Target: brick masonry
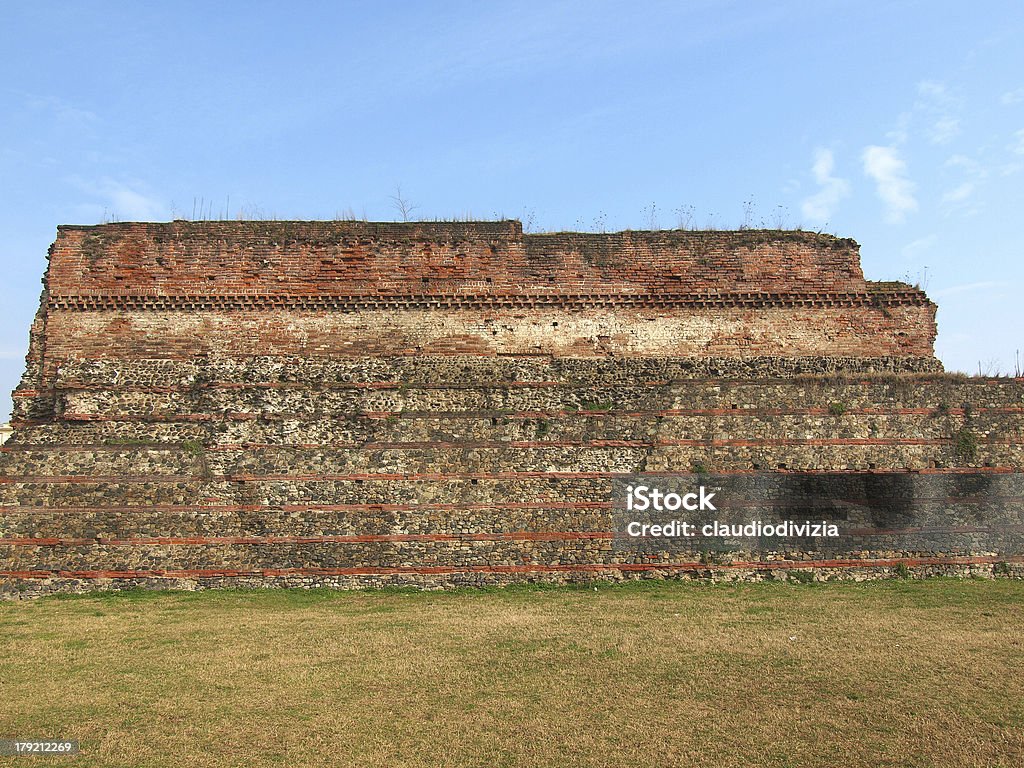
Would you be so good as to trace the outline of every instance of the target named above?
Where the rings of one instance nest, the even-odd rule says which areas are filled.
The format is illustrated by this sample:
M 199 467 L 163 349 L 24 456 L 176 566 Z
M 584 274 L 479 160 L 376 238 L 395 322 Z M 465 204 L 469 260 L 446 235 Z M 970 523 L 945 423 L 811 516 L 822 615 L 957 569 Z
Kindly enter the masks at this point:
M 353 222 L 177 222 L 61 228 L 53 246 L 24 376 L 15 394 L 14 435 L 0 450 L 0 596 L 126 587 L 446 585 L 659 577 L 784 578 L 798 571 L 824 578 L 867 578 L 901 573 L 1022 574 L 1022 441 L 1024 390 L 1021 381 L 947 376 L 933 355 L 935 305 L 911 285 L 864 281 L 856 242 L 795 232 L 648 232 L 524 235 L 518 222 L 381 224 Z M 802 479 L 898 489 L 901 501 L 880 499 L 835 513 L 852 527 L 841 552 L 809 544 L 766 550 L 737 544 L 713 552 L 615 548 L 610 494 L 616 478 L 692 471 Z

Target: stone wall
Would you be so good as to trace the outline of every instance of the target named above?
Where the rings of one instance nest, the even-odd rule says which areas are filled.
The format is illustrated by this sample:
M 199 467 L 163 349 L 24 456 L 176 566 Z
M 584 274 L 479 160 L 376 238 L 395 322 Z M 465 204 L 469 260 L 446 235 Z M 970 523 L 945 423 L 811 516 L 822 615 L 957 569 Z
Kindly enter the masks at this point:
M 902 573 L 1021 574 L 1024 567 L 1024 387 L 1020 380 L 946 376 L 932 353 L 935 306 L 911 286 L 863 281 L 855 242 L 805 233 L 650 233 L 523 235 L 517 222 L 434 224 L 177 222 L 61 228 L 51 259 L 24 378 L 15 394 L 14 435 L 0 450 L 0 597 L 123 587 L 449 585 L 635 578 L 864 578 Z M 686 473 L 718 478 L 772 477 L 798 496 L 821 483 L 848 495 L 826 513 L 844 526 L 842 547 L 803 541 L 778 546 L 616 547 L 613 484 L 638 473 L 650 478 Z
M 322 360 L 97 361 L 64 366 L 56 382 L 55 418 L 22 417 L 13 440 L 4 446 L 0 484 L 0 588 L 9 596 L 136 585 L 191 588 L 218 585 L 448 585 L 648 577 L 783 578 L 797 571 L 844 578 L 891 575 L 904 567 L 915 573 L 1020 573 L 1024 523 L 1024 386 L 1012 379 L 969 379 L 937 373 L 881 373 L 892 360 L 859 361 L 875 373 L 850 373 L 855 361 L 635 359 L 494 358 L 443 356 Z M 793 480 L 834 475 L 898 484 L 920 502 L 912 511 L 873 518 L 854 506 L 839 515 L 857 531 L 844 540 L 855 556 L 810 547 L 749 552 L 740 546 L 724 551 L 617 551 L 610 494 L 614 480 L 638 472 L 655 476 L 694 471 L 724 475 L 768 473 Z M 934 534 L 927 545 L 905 543 L 926 528 Z M 845 373 L 822 373 L 845 362 Z

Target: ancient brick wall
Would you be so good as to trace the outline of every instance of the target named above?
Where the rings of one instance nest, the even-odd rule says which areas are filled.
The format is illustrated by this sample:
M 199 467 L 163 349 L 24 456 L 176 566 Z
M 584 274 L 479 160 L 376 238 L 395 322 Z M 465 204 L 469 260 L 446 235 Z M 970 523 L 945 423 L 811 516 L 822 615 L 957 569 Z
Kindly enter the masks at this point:
M 920 290 L 902 284 L 865 282 L 854 241 L 801 232 L 629 232 L 604 235 L 570 234 L 524 235 L 518 222 L 375 224 L 352 222 L 175 222 L 61 228 L 51 251 L 43 304 L 33 330 L 27 390 L 46 388 L 46 379 L 65 361 L 101 358 L 188 358 L 198 354 L 241 356 L 266 353 L 290 356 L 446 354 L 597 356 L 887 356 L 933 358 L 935 307 Z
M 827 293 L 864 291 L 865 285 L 855 241 L 801 232 L 626 232 L 600 235 L 576 233 L 524 235 L 517 221 L 486 223 L 238 222 L 176 222 L 164 224 L 112 224 L 88 227 L 60 227 L 50 255 L 49 289 L 54 296 L 145 294 L 171 296 L 196 296 L 260 294 L 280 296 L 466 294 L 616 294 L 623 293 L 784 292 Z
M 14 436 L 0 450 L 0 597 L 130 586 L 301 585 L 444 585 L 650 577 L 775 578 L 798 572 L 850 578 L 910 573 L 1020 574 L 1024 568 L 1024 386 L 1020 380 L 949 377 L 932 355 L 935 305 L 909 285 L 865 283 L 853 241 L 800 233 L 653 233 L 523 235 L 515 222 L 481 224 L 243 223 L 210 222 L 62 228 L 54 248 L 24 379 L 15 395 Z M 684 472 L 721 478 L 771 476 L 799 495 L 815 483 L 839 487 L 854 499 L 824 511 L 844 526 L 841 543 L 790 542 L 784 546 L 624 550 L 615 543 L 614 483 L 637 473 L 656 478 Z

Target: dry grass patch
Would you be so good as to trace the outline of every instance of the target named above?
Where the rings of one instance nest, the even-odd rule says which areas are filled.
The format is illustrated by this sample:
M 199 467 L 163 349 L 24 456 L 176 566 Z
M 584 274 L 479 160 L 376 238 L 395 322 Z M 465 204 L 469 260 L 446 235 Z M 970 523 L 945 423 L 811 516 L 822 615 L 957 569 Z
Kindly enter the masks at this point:
M 1024 582 L 934 580 L 862 584 L 710 586 L 660 583 L 579 589 L 517 589 L 431 593 L 289 591 L 119 594 L 0 605 L 0 737 L 58 737 L 79 739 L 84 753 L 75 765 L 206 766 L 284 765 L 433 766 L 636 766 L 640 765 L 793 766 L 1021 766 L 1024 757 Z

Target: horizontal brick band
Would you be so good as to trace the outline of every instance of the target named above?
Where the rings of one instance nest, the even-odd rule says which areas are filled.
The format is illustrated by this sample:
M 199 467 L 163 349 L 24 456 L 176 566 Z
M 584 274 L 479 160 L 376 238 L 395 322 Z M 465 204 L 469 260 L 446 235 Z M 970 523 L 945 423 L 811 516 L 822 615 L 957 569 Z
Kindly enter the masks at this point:
M 662 293 L 603 293 L 573 294 L 569 293 L 503 294 L 494 293 L 418 294 L 357 293 L 330 295 L 311 295 L 293 294 L 277 295 L 255 294 L 214 295 L 100 294 L 58 294 L 49 296 L 49 310 L 141 310 L 236 311 L 278 309 L 303 310 L 326 310 L 475 309 L 562 308 L 569 309 L 620 308 L 667 308 L 862 307 L 925 306 L 931 303 L 923 292 L 915 290 L 877 290 L 873 291 L 770 292 Z
M 583 501 L 563 502 L 542 500 L 532 501 L 507 501 L 480 503 L 444 503 L 410 504 L 368 503 L 334 504 L 306 503 L 300 504 L 217 504 L 197 505 L 147 504 L 143 506 L 42 506 L 0 505 L 0 514 L 18 512 L 75 514 L 99 512 L 128 513 L 141 511 L 167 513 L 225 513 L 279 510 L 286 512 L 304 511 L 373 512 L 409 512 L 513 509 L 517 510 L 594 509 L 611 509 L 612 501 Z
M 353 390 L 393 391 L 406 394 L 411 391 L 422 392 L 498 391 L 506 389 L 562 389 L 572 393 L 576 386 L 571 381 L 510 381 L 459 383 L 448 385 L 438 383 L 394 381 L 373 381 L 317 382 L 315 392 L 342 392 Z M 195 384 L 159 385 L 119 384 L 106 382 L 88 383 L 72 378 L 62 378 L 56 387 L 45 392 L 34 389 L 19 389 L 12 393 L 13 397 L 30 398 L 52 393 L 103 392 L 123 394 L 170 394 L 174 393 L 195 394 Z M 228 381 L 203 382 L 203 389 L 237 391 L 311 391 L 309 382 L 279 381 L 255 381 L 243 383 Z M 693 379 L 630 380 L 630 386 L 656 389 L 687 386 L 693 384 Z M 861 374 L 850 376 L 844 374 L 848 386 L 876 386 L 879 382 Z M 728 408 L 704 408 L 700 409 L 674 409 L 682 413 L 728 414 L 736 410 Z M 957 381 L 951 374 L 911 374 L 906 376 L 920 376 L 922 380 L 937 381 Z M 736 379 L 700 379 L 702 385 L 709 386 L 738 383 Z M 976 379 L 971 379 L 972 386 L 1005 384 L 998 379 Z M 769 378 L 756 383 L 767 384 L 792 381 L 791 379 Z M 789 412 L 791 409 L 763 409 L 751 409 L 768 413 Z M 850 408 L 854 413 L 872 413 L 873 408 Z M 957 413 L 963 410 L 957 406 L 949 406 L 944 413 Z M 927 408 L 906 408 L 908 412 L 934 412 Z M 826 408 L 806 409 L 810 412 L 827 412 Z M 994 406 L 1022 410 L 1022 406 Z M 881 374 L 881 376 L 893 376 L 899 374 Z M 746 379 L 747 384 L 755 383 Z
M 403 410 L 399 411 L 368 411 L 351 415 L 356 418 L 378 419 L 472 419 L 499 418 L 516 419 L 550 419 L 571 417 L 638 418 L 645 416 L 690 416 L 713 415 L 680 410 L 630 411 L 579 410 L 575 411 L 524 411 L 509 413 L 501 410 L 448 412 Z M 270 413 L 246 412 L 232 412 L 216 415 L 196 413 L 130 415 L 126 414 L 111 415 L 68 411 L 63 416 L 67 422 L 158 424 L 165 423 L 201 423 L 227 421 L 301 421 L 311 419 L 308 413 L 283 411 Z M 932 415 L 935 410 L 909 409 L 903 412 L 874 411 L 859 413 L 851 411 L 851 415 Z M 1014 408 L 977 409 L 978 414 L 989 413 L 1003 415 L 1024 413 L 1024 409 Z M 808 409 L 804 412 L 794 411 L 777 415 L 814 416 L 826 415 L 827 412 Z M 23 420 L 12 420 L 12 426 L 21 427 L 50 423 L 44 420 Z M 736 409 L 726 412 L 732 415 L 771 415 Z M 963 415 L 952 409 L 944 415 Z M 311 443 L 302 445 L 319 445 Z
M 425 566 L 365 567 L 254 569 L 195 569 L 111 570 L 89 571 L 0 570 L 0 578 L 41 579 L 55 578 L 94 579 L 167 578 L 269 577 L 282 576 L 367 576 L 412 575 L 416 576 L 470 574 L 555 574 L 578 573 L 583 574 L 652 572 L 766 570 L 880 568 L 961 565 L 993 565 L 1001 563 L 1024 563 L 1024 557 L 972 556 L 958 557 L 805 560 L 797 561 L 749 561 L 722 563 L 685 562 L 679 563 L 539 564 L 480 566 Z
M 600 439 L 585 441 L 575 440 L 498 440 L 358 442 L 323 444 L 319 443 L 294 444 L 270 443 L 224 444 L 208 446 L 204 450 L 214 452 L 236 452 L 242 450 L 274 449 L 336 451 L 369 450 L 478 449 L 616 448 L 701 447 L 782 447 L 805 446 L 814 447 L 841 446 L 936 446 L 949 444 L 954 438 L 773 438 L 751 439 L 662 439 L 650 440 Z M 0 447 L 0 453 L 19 453 L 38 451 L 66 453 L 70 450 L 82 450 L 112 452 L 129 450 L 133 451 L 173 451 L 182 450 L 179 446 L 167 443 L 135 444 L 130 445 L 24 444 Z M 988 436 L 977 440 L 978 445 L 1015 445 L 1016 441 L 1009 437 Z
M 640 419 L 648 417 L 696 417 L 705 416 L 760 417 L 783 416 L 834 416 L 825 408 L 794 408 L 771 409 L 758 408 L 668 409 L 548 410 L 510 411 L 503 409 L 464 411 L 433 410 L 429 411 L 387 411 L 369 410 L 348 414 L 345 418 L 380 421 L 390 419 L 409 420 L 484 419 L 499 418 L 511 420 L 581 418 L 616 419 Z M 310 414 L 290 411 L 258 412 L 237 411 L 217 414 L 199 413 L 182 413 L 112 414 L 69 411 L 62 413 L 66 422 L 106 424 L 204 424 L 224 421 L 237 422 L 297 420 L 301 422 L 311 420 Z M 859 408 L 851 406 L 844 411 L 843 416 L 965 416 L 963 408 Z M 1024 414 L 1024 406 L 979 406 L 970 410 L 973 415 L 1009 415 Z M 12 418 L 11 425 L 18 429 L 52 423 L 50 419 Z M 314 446 L 315 442 L 295 445 Z
M 615 531 L 512 531 L 484 533 L 378 534 L 354 534 L 299 536 L 286 535 L 272 536 L 146 536 L 119 538 L 99 536 L 90 538 L 26 537 L 0 538 L 0 546 L 37 547 L 59 547 L 108 546 L 135 547 L 212 545 L 341 544 L 422 542 L 436 543 L 449 542 L 577 541 L 584 540 L 610 540 L 615 538 Z M 997 526 L 917 526 L 901 528 L 856 528 L 843 531 L 842 536 L 868 537 L 909 535 L 913 534 L 946 535 L 989 533 L 1024 533 L 1024 524 Z M 639 535 L 637 539 L 647 538 Z
M 478 503 L 437 503 L 409 504 L 367 503 L 335 504 L 314 503 L 260 504 L 207 504 L 203 505 L 147 504 L 143 506 L 42 506 L 0 505 L 0 514 L 26 513 L 35 515 L 58 513 L 68 515 L 75 514 L 106 513 L 129 514 L 138 512 L 180 513 L 197 514 L 251 512 L 333 511 L 338 512 L 411 512 L 423 513 L 441 511 L 473 510 L 477 511 L 496 510 L 553 510 L 612 509 L 612 501 L 582 501 L 562 502 L 540 499 L 533 501 L 509 501 Z M 944 496 L 914 496 L 914 504 L 1004 504 L 1024 501 L 1024 496 L 986 494 L 982 495 Z M 734 507 L 762 506 L 763 501 L 735 499 L 729 503 Z M 776 508 L 801 507 L 800 501 L 772 500 Z M 865 506 L 869 504 L 869 499 L 844 497 L 843 502 Z
M 322 544 L 326 543 L 347 544 L 403 542 L 438 542 L 561 541 L 612 539 L 615 533 L 603 531 L 518 531 L 514 532 L 447 534 L 358 534 L 299 536 L 221 536 L 109 538 L 105 537 L 85 538 L 0 538 L 0 546 L 119 546 L 181 546 L 215 544 L 222 545 L 311 544 Z
M 567 471 L 511 471 L 484 473 L 462 472 L 440 473 L 369 473 L 331 474 L 319 473 L 254 475 L 238 473 L 199 478 L 193 475 L 164 474 L 116 475 L 27 475 L 18 477 L 0 476 L 0 484 L 23 483 L 66 484 L 93 483 L 131 483 L 230 482 L 356 481 L 379 480 L 510 480 L 532 478 L 557 479 L 612 479 L 632 476 L 635 472 L 597 471 L 589 472 Z M 838 474 L 874 474 L 878 475 L 907 474 L 1014 474 L 1015 468 L 1006 466 L 964 467 L 907 469 L 829 470 L 789 470 L 781 468 L 772 472 L 789 475 Z M 746 475 L 763 474 L 765 470 L 747 469 L 716 469 L 715 475 Z M 677 477 L 682 470 L 666 471 L 645 470 L 644 475 L 652 476 Z

